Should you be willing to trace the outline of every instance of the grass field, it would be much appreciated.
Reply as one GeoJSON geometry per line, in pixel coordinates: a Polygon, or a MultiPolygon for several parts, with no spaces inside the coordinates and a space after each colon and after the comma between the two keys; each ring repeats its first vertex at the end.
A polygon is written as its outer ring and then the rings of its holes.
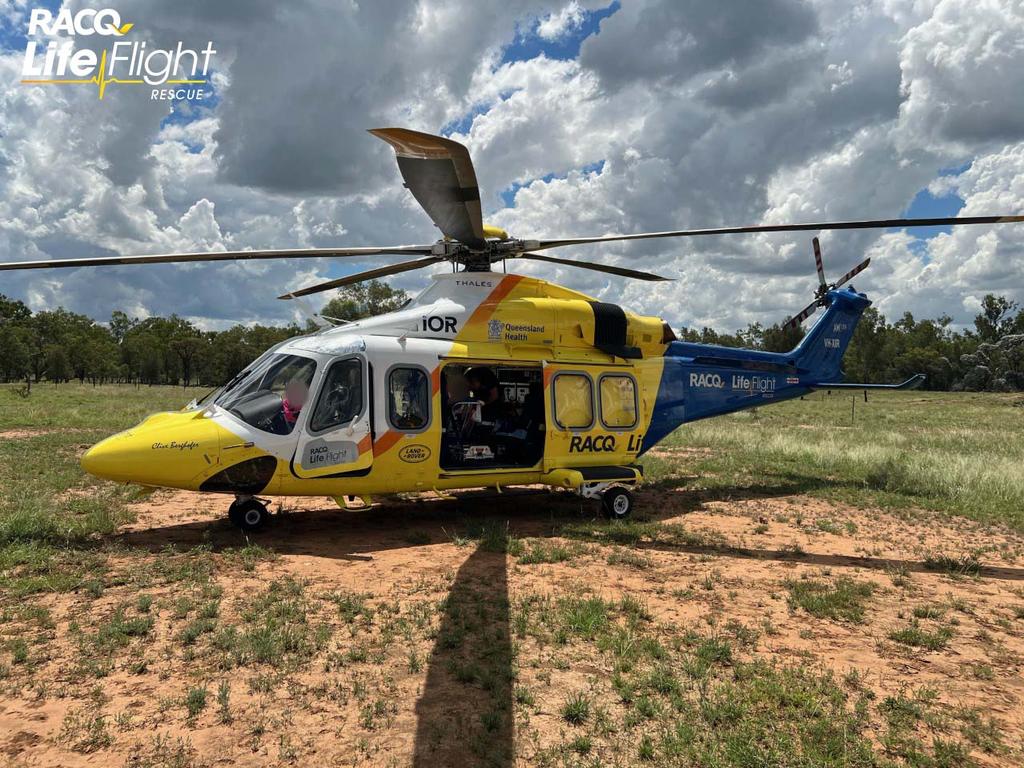
{"type": "Polygon", "coordinates": [[[0,387],[0,762],[17,766],[397,765],[916,766],[1024,765],[1024,396],[896,393],[855,400],[849,393],[827,395],[686,426],[644,458],[650,482],[638,495],[639,519],[610,525],[573,496],[545,494],[396,500],[372,509],[338,512],[325,500],[278,500],[272,528],[250,539],[226,524],[226,499],[166,490],[150,497],[84,476],[76,461],[86,446],[158,409],[176,407],[196,394],[174,388],[36,386],[29,398],[0,387]]]}
{"type": "MultiPolygon", "coordinates": [[[[688,471],[710,476],[705,487],[721,489],[731,484],[798,493],[865,506],[880,506],[896,510],[923,509],[948,512],[981,521],[998,522],[1024,532],[1024,396],[965,393],[871,393],[866,404],[861,393],[815,393],[806,399],[687,425],[662,442],[660,454],[678,447],[709,450],[706,459],[688,465],[688,471]]],[[[672,474],[672,467],[659,464],[656,472],[672,474]]]]}

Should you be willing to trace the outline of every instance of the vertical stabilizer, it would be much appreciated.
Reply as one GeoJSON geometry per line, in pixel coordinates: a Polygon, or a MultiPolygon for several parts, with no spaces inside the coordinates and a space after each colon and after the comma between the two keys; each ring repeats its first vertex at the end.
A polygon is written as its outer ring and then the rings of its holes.
{"type": "Polygon", "coordinates": [[[871,303],[865,296],[850,289],[834,289],[827,293],[825,299],[827,309],[794,350],[785,356],[795,361],[797,367],[817,382],[841,381],[842,373],[841,365],[843,356],[852,338],[856,325],[864,311],[871,303]]]}

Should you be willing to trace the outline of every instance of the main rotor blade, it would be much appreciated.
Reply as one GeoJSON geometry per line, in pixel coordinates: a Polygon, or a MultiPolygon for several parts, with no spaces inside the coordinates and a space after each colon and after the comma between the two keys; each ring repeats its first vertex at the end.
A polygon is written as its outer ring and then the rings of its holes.
{"type": "Polygon", "coordinates": [[[0,271],[11,270],[53,268],[66,268],[164,263],[201,262],[275,259],[367,256],[389,254],[432,254],[432,245],[376,247],[255,250],[200,253],[183,253],[62,259],[10,262],[0,263],[0,271]]]}
{"type": "Polygon", "coordinates": [[[639,271],[615,266],[599,264],[585,261],[563,259],[532,253],[522,253],[517,257],[576,267],[578,267],[625,277],[649,281],[667,281],[673,279],[660,276],[652,273],[639,271]]]}
{"type": "Polygon", "coordinates": [[[866,258],[859,264],[845,274],[836,282],[835,287],[838,287],[844,284],[862,271],[867,268],[870,263],[870,258],[866,258]]]}
{"type": "Polygon", "coordinates": [[[996,216],[956,217],[847,221],[795,224],[771,224],[747,226],[682,230],[674,231],[626,234],[552,240],[542,240],[530,250],[544,249],[581,244],[648,239],[750,233],[883,228],[900,228],[948,225],[964,225],[1024,222],[1024,215],[1002,215],[996,216]]]}
{"type": "Polygon", "coordinates": [[[802,322],[816,312],[819,305],[817,300],[806,307],[785,323],[783,324],[783,328],[786,329],[799,326],[802,322]]]}
{"type": "Polygon", "coordinates": [[[812,240],[813,249],[817,274],[819,281],[820,287],[824,289],[827,288],[827,282],[825,277],[819,239],[815,236],[812,240]]]}
{"type": "Polygon", "coordinates": [[[474,168],[467,148],[459,143],[443,137],[401,128],[370,129],[369,132],[390,144],[395,151],[399,168],[406,186],[443,234],[477,250],[484,248],[486,244],[483,226],[479,191],[474,168]]]}
{"type": "Polygon", "coordinates": [[[287,293],[277,298],[285,300],[300,297],[380,277],[396,274],[429,266],[447,260],[443,257],[433,256],[427,258],[408,261],[369,270],[311,286],[287,293]]]}

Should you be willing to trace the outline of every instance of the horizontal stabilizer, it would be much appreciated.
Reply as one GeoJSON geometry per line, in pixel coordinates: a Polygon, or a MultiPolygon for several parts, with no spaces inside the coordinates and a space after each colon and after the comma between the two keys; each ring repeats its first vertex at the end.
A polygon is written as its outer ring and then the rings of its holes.
{"type": "Polygon", "coordinates": [[[916,389],[924,382],[926,378],[925,374],[920,373],[903,382],[898,384],[877,384],[855,383],[841,382],[843,383],[819,383],[811,386],[815,389],[852,389],[857,390],[870,389],[905,390],[916,389]]]}

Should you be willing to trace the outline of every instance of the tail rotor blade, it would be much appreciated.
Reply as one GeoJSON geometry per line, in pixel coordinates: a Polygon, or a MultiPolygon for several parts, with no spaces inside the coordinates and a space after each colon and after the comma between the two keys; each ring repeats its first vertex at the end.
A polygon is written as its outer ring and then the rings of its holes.
{"type": "Polygon", "coordinates": [[[867,258],[840,278],[835,285],[836,287],[841,286],[868,267],[870,263],[870,258],[867,258]]]}
{"type": "Polygon", "coordinates": [[[793,327],[797,327],[802,324],[802,322],[815,313],[818,307],[818,302],[816,301],[809,305],[783,325],[783,328],[787,329],[793,327]]]}
{"type": "Polygon", "coordinates": [[[816,269],[820,287],[824,289],[827,288],[827,284],[824,272],[821,251],[819,241],[817,237],[813,237],[812,243],[815,260],[816,269]]]}

